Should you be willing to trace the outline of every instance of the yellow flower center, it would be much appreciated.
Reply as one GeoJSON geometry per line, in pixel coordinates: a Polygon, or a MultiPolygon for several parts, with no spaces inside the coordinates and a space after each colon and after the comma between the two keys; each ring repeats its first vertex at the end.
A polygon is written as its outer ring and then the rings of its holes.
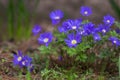
{"type": "Polygon", "coordinates": [[[47,43],[49,39],[47,38],[46,37],[43,41],[46,43],[47,43]]]}
{"type": "Polygon", "coordinates": [[[22,57],[18,57],[18,59],[16,60],[21,61],[22,59],[22,57]]]}
{"type": "Polygon", "coordinates": [[[77,41],[76,40],[72,40],[71,42],[73,45],[77,43],[77,41]]]}

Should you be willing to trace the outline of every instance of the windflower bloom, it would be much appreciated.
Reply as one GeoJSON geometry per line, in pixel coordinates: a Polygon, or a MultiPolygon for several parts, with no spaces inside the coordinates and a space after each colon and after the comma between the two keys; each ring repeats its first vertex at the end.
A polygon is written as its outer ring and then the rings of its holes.
{"type": "Polygon", "coordinates": [[[89,35],[93,33],[94,29],[94,24],[91,22],[84,24],[83,27],[84,30],[86,35],[89,35]]]}
{"type": "Polygon", "coordinates": [[[77,33],[81,35],[82,36],[86,36],[87,35],[84,29],[82,29],[77,32],[77,33]]]}
{"type": "Polygon", "coordinates": [[[114,30],[117,32],[115,33],[120,34],[120,29],[118,28],[114,30]]]}
{"type": "Polygon", "coordinates": [[[61,10],[55,10],[51,12],[50,15],[50,19],[52,20],[52,24],[58,24],[62,18],[63,18],[64,14],[61,10]]]}
{"type": "Polygon", "coordinates": [[[97,34],[93,34],[94,41],[97,42],[95,41],[100,41],[101,40],[101,36],[100,35],[96,33],[97,34]]]}
{"type": "Polygon", "coordinates": [[[108,15],[104,16],[103,22],[108,25],[111,26],[113,23],[114,25],[115,20],[112,16],[108,15]]]}
{"type": "Polygon", "coordinates": [[[78,34],[74,35],[76,34],[72,33],[68,35],[67,38],[66,40],[65,38],[65,44],[66,42],[67,46],[71,48],[72,47],[76,47],[79,42],[80,44],[81,40],[81,36],[78,34]]]}
{"type": "Polygon", "coordinates": [[[92,14],[92,9],[90,7],[86,6],[82,6],[80,9],[80,13],[84,16],[88,16],[92,14]]]}
{"type": "Polygon", "coordinates": [[[28,56],[24,56],[21,51],[18,51],[18,54],[14,54],[13,64],[16,66],[18,65],[19,66],[22,68],[23,67],[27,67],[29,71],[33,70],[33,67],[31,67],[32,63],[32,58],[28,56]]]}
{"type": "Polygon", "coordinates": [[[41,31],[41,27],[39,25],[35,25],[32,30],[32,32],[35,36],[36,35],[41,31]]]}
{"type": "Polygon", "coordinates": [[[81,21],[77,19],[75,20],[69,20],[68,19],[67,24],[71,31],[72,30],[78,30],[78,29],[80,26],[81,25],[81,21]]]}
{"type": "Polygon", "coordinates": [[[29,67],[31,64],[32,60],[33,59],[28,56],[24,56],[21,62],[20,61],[20,66],[23,67],[29,67]]]}
{"type": "Polygon", "coordinates": [[[16,54],[14,54],[13,64],[16,66],[16,65],[20,65],[18,64],[22,61],[23,57],[22,52],[20,51],[18,51],[18,55],[16,54]]]}
{"type": "Polygon", "coordinates": [[[100,24],[99,26],[98,24],[99,32],[100,32],[104,35],[105,34],[110,30],[110,27],[106,25],[100,24]]]}
{"type": "Polygon", "coordinates": [[[58,27],[58,31],[62,33],[63,31],[65,33],[70,30],[70,26],[68,25],[68,21],[70,20],[67,20],[63,22],[62,25],[63,26],[58,27]]]}
{"type": "Polygon", "coordinates": [[[120,40],[118,38],[114,37],[110,37],[109,40],[114,44],[116,44],[116,46],[120,46],[120,40]]]}
{"type": "Polygon", "coordinates": [[[52,37],[53,39],[52,33],[48,32],[41,34],[39,38],[38,37],[38,42],[41,44],[45,44],[47,47],[51,41],[52,43],[52,37]]]}

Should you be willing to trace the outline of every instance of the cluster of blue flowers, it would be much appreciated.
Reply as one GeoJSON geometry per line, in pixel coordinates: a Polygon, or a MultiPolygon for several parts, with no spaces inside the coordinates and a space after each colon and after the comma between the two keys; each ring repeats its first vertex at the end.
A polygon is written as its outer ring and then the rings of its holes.
{"type": "MultiPolygon", "coordinates": [[[[112,16],[108,14],[109,15],[105,15],[103,18],[103,23],[102,23],[98,25],[93,24],[95,23],[89,22],[83,23],[85,22],[81,19],[68,19],[62,22],[62,25],[58,27],[58,31],[61,33],[65,33],[67,36],[66,40],[65,38],[64,41],[68,47],[76,47],[77,45],[78,44],[82,42],[82,37],[91,35],[93,36],[93,40],[96,42],[101,40],[103,38],[101,37],[105,35],[111,30],[111,26],[114,24],[115,20],[113,16],[112,18],[112,16]]],[[[52,11],[50,14],[50,16],[52,23],[52,24],[56,25],[59,24],[59,23],[63,17],[64,15],[64,13],[60,10],[54,10],[56,11],[52,11]]],[[[46,33],[42,33],[38,39],[38,42],[41,44],[45,44],[47,47],[51,41],[52,42],[53,35],[51,34],[53,33],[48,32],[46,33]]],[[[90,7],[86,6],[82,6],[80,9],[80,14],[83,16],[88,16],[92,15],[92,9],[90,7]]],[[[116,46],[120,46],[120,40],[116,37],[111,36],[108,40],[110,40],[112,43],[118,45],[116,46]]],[[[35,34],[41,30],[37,28],[33,28],[33,34],[35,34]]]]}
{"type": "Polygon", "coordinates": [[[31,71],[33,70],[32,58],[28,56],[24,56],[21,51],[18,51],[18,54],[14,54],[13,64],[16,66],[19,66],[20,68],[25,67],[27,67],[28,70],[31,71]]]}

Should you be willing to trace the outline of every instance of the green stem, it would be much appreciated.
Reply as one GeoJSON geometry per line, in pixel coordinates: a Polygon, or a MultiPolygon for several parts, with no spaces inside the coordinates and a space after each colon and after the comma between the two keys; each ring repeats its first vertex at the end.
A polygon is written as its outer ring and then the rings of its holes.
{"type": "Polygon", "coordinates": [[[13,4],[14,1],[13,0],[9,0],[8,13],[8,30],[9,38],[13,38],[14,34],[14,2],[13,4]]]}
{"type": "Polygon", "coordinates": [[[120,77],[120,55],[119,53],[119,57],[118,61],[119,59],[118,63],[119,75],[119,79],[120,77]]]}

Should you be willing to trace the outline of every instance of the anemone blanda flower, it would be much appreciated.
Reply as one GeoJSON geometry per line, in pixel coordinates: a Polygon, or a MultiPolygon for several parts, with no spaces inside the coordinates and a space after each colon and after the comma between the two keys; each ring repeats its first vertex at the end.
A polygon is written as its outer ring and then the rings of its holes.
{"type": "Polygon", "coordinates": [[[18,54],[14,54],[13,64],[16,66],[16,65],[20,65],[19,64],[22,60],[23,59],[23,55],[21,51],[18,51],[18,54]]]}
{"type": "Polygon", "coordinates": [[[118,28],[114,30],[117,32],[115,33],[120,34],[120,29],[118,28]]]}
{"type": "Polygon", "coordinates": [[[98,24],[99,32],[100,32],[104,35],[105,34],[109,31],[110,31],[110,27],[106,25],[100,24],[99,26],[98,24]]]}
{"type": "Polygon", "coordinates": [[[45,44],[47,47],[51,41],[52,43],[52,37],[53,39],[52,33],[48,32],[44,33],[42,33],[38,39],[38,42],[41,44],[45,44]]]}
{"type": "Polygon", "coordinates": [[[32,58],[28,56],[24,56],[22,60],[22,62],[21,60],[19,65],[21,66],[19,67],[29,67],[31,65],[32,59],[32,58]]]}
{"type": "Polygon", "coordinates": [[[50,13],[50,17],[52,21],[52,24],[58,24],[62,18],[63,18],[64,14],[61,10],[55,10],[50,13]]]}
{"type": "Polygon", "coordinates": [[[92,14],[92,9],[90,7],[86,6],[82,6],[80,9],[80,13],[84,16],[88,16],[92,14]]]}
{"type": "Polygon", "coordinates": [[[104,16],[103,22],[106,24],[112,26],[110,25],[114,24],[115,20],[112,16],[108,15],[104,16]]]}
{"type": "Polygon", "coordinates": [[[68,26],[70,29],[71,30],[78,30],[79,26],[80,28],[81,22],[81,21],[77,19],[75,20],[71,20],[71,19],[67,21],[68,26]]]}
{"type": "Polygon", "coordinates": [[[101,40],[101,36],[99,34],[95,33],[96,34],[93,34],[94,41],[97,42],[95,41],[100,41],[101,40]]]}
{"type": "Polygon", "coordinates": [[[35,25],[32,30],[32,32],[35,36],[36,35],[41,31],[41,27],[39,25],[35,25]]]}
{"type": "Polygon", "coordinates": [[[58,31],[60,32],[64,32],[65,33],[70,30],[70,26],[68,24],[69,19],[65,21],[62,23],[62,26],[58,27],[58,31]]]}
{"type": "Polygon", "coordinates": [[[93,33],[94,29],[95,28],[93,23],[91,22],[84,24],[83,27],[84,30],[86,35],[89,35],[93,33]]]}
{"type": "Polygon", "coordinates": [[[78,34],[74,35],[76,34],[72,33],[66,36],[68,37],[65,39],[65,44],[66,42],[67,46],[71,48],[72,47],[76,47],[79,42],[80,44],[81,40],[81,36],[78,34]]]}
{"type": "Polygon", "coordinates": [[[120,46],[120,40],[118,38],[114,37],[110,37],[109,40],[114,44],[116,44],[116,46],[120,46]]]}

